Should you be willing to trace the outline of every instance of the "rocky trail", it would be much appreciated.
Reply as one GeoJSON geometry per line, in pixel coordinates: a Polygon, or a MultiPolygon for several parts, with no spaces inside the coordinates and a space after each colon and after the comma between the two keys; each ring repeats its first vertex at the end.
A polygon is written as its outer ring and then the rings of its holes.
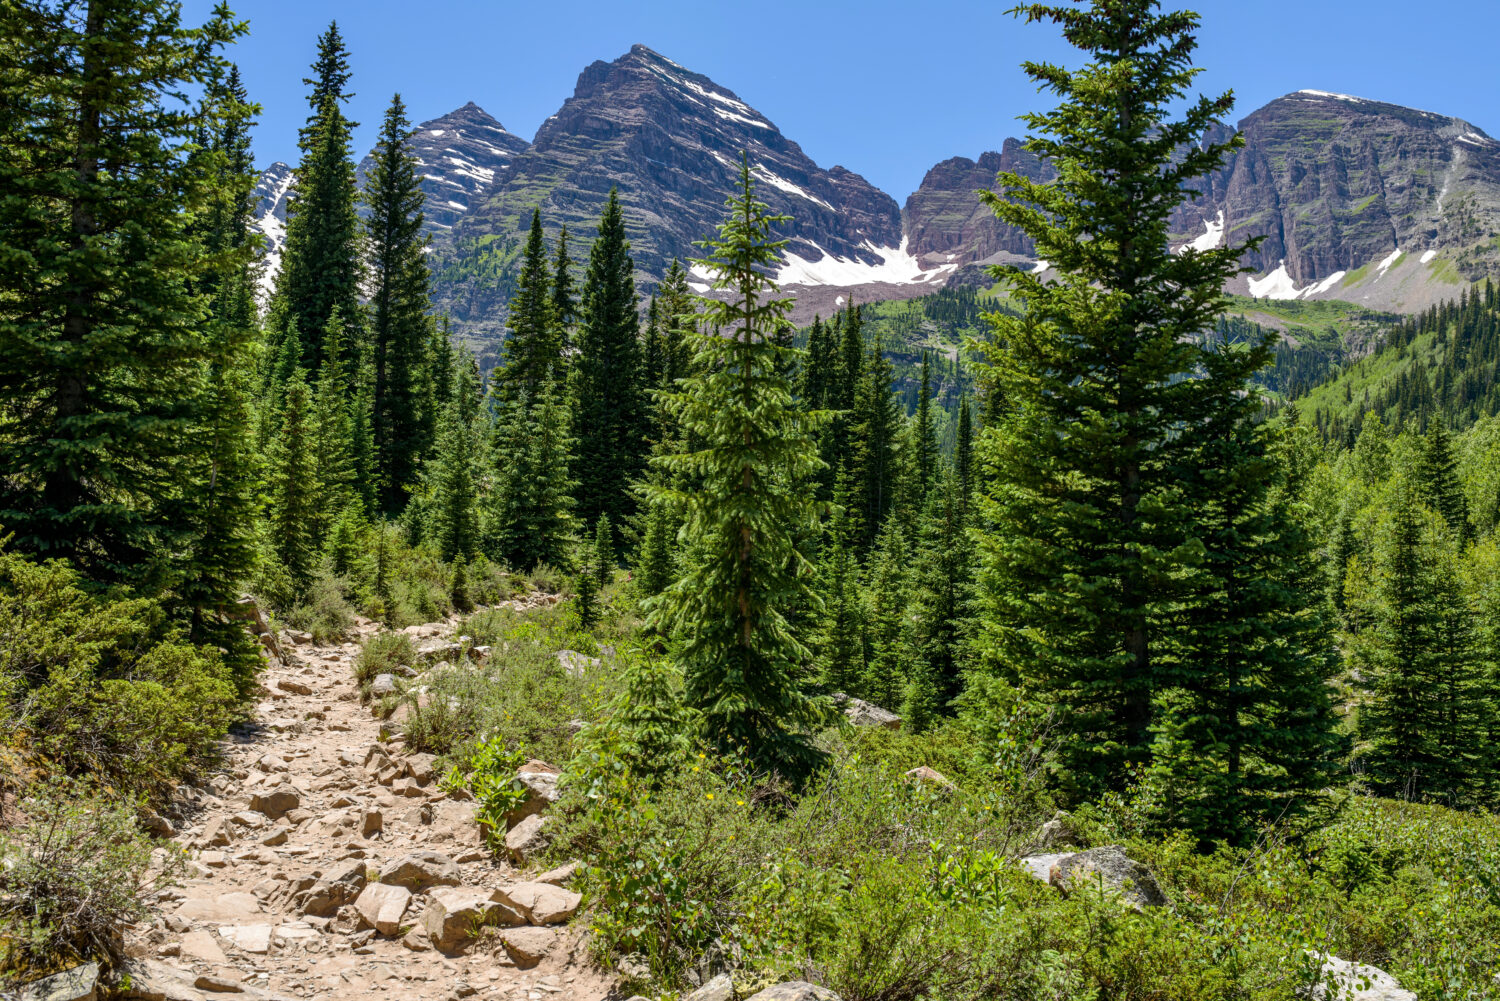
{"type": "MultiPolygon", "coordinates": [[[[154,919],[130,932],[127,998],[180,1001],[219,997],[318,999],[404,998],[602,999],[610,995],[616,978],[589,962],[582,929],[568,925],[580,898],[566,887],[573,867],[542,874],[495,856],[484,846],[473,803],[443,793],[430,755],[409,755],[360,701],[352,668],[361,640],[381,627],[362,621],[355,641],[337,645],[287,644],[262,677],[263,692],[252,723],[233,734],[218,774],[183,794],[160,823],[189,859],[187,877],[161,893],[154,919]]],[[[456,620],[408,629],[429,647],[451,639],[456,620]]]]}

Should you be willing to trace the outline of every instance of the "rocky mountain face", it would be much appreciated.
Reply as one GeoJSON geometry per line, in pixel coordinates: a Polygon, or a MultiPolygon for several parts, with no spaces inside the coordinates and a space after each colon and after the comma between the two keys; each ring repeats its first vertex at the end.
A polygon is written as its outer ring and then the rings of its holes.
{"type": "MultiPolygon", "coordinates": [[[[1181,207],[1173,220],[1174,246],[1208,248],[1261,236],[1263,243],[1245,258],[1256,274],[1233,283],[1233,292],[1277,299],[1339,298],[1383,309],[1416,310],[1453,294],[1500,262],[1500,251],[1492,241],[1500,230],[1500,143],[1466,121],[1375,101],[1318,91],[1302,91],[1271,102],[1238,123],[1247,143],[1219,172],[1197,187],[1201,198],[1181,207]]],[[[997,223],[982,206],[966,214],[977,187],[993,187],[996,172],[1010,169],[1041,179],[1046,168],[1008,139],[1000,154],[986,152],[977,163],[959,157],[937,165],[907,202],[903,220],[914,253],[951,255],[963,266],[1033,256],[1025,236],[997,223]]],[[[1221,140],[1232,134],[1226,127],[1210,138],[1221,140]]]]}
{"type": "MultiPolygon", "coordinates": [[[[528,142],[511,133],[479,106],[470,102],[463,107],[417,126],[409,143],[423,179],[425,231],[436,238],[447,231],[507,171],[514,156],[528,148],[528,142]]],[[[272,288],[284,245],[287,205],[294,180],[294,169],[279,161],[264,170],[253,193],[256,203],[254,226],[268,242],[261,282],[263,295],[272,288]]],[[[372,151],[356,166],[356,181],[362,189],[374,164],[372,151]]]]}
{"type": "MultiPolygon", "coordinates": [[[[530,144],[505,129],[502,124],[472,101],[461,108],[418,126],[409,143],[423,178],[421,186],[427,196],[423,211],[427,230],[432,233],[450,229],[509,169],[514,157],[527,149],[530,144]]],[[[356,176],[362,188],[374,163],[372,150],[358,165],[356,176]]]]}
{"type": "Polygon", "coordinates": [[[660,277],[673,261],[699,255],[693,243],[714,233],[737,181],[741,153],[748,156],[763,201],[792,219],[781,228],[791,241],[782,280],[791,285],[841,286],[871,281],[910,282],[937,269],[924,269],[902,249],[901,215],[896,201],[844,167],[821,168],[771,122],[728,89],[639,44],[614,62],[595,62],[580,73],[574,95],[541,126],[531,147],[514,158],[509,172],[496,180],[485,201],[462,218],[436,256],[438,304],[470,333],[499,333],[509,287],[507,272],[537,206],[551,238],[565,224],[581,261],[611,187],[617,188],[625,210],[634,259],[645,285],[660,277]]]}

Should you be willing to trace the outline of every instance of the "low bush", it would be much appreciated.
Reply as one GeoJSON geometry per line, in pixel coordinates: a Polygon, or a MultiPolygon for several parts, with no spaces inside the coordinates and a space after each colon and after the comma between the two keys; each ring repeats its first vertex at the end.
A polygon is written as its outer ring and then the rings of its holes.
{"type": "Polygon", "coordinates": [[[155,849],[135,822],[135,806],[86,787],[60,783],[36,788],[20,805],[25,821],[0,836],[0,933],[0,974],[20,980],[33,979],[93,958],[109,966],[122,958],[124,926],[148,916],[147,896],[168,883],[183,870],[183,855],[169,848],[155,849]]]}
{"type": "Polygon", "coordinates": [[[376,676],[383,673],[395,673],[399,667],[415,665],[417,654],[416,647],[411,637],[403,633],[381,632],[364,640],[353,664],[353,671],[362,696],[366,696],[370,685],[376,676]]]}
{"type": "Polygon", "coordinates": [[[292,627],[311,633],[316,644],[324,644],[342,641],[354,627],[355,610],[346,597],[348,582],[328,574],[322,574],[314,579],[302,601],[288,610],[285,616],[292,627]]]}
{"type": "Polygon", "coordinates": [[[9,745],[36,761],[41,771],[68,775],[89,774],[118,789],[147,792],[169,785],[213,756],[217,743],[239,713],[239,693],[234,676],[217,649],[193,646],[168,624],[159,606],[146,599],[100,599],[84,591],[75,572],[59,561],[35,563],[0,549],[0,731],[9,745]]]}

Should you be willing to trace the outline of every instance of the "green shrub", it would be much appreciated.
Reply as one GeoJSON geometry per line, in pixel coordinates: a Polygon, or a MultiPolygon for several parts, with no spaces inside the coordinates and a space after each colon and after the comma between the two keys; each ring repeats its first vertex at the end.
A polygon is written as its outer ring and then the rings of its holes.
{"type": "Polygon", "coordinates": [[[26,821],[0,835],[0,927],[0,972],[21,979],[32,979],[92,958],[110,965],[122,958],[124,926],[148,916],[147,895],[166,885],[182,871],[183,855],[170,847],[161,851],[156,869],[151,868],[153,845],[136,825],[134,806],[80,786],[60,784],[36,789],[21,805],[26,821]]]}
{"type": "Polygon", "coordinates": [[[415,644],[410,636],[404,633],[382,632],[366,638],[362,643],[353,665],[353,672],[362,694],[366,694],[375,677],[382,673],[394,673],[402,666],[410,667],[415,665],[417,653],[415,644]]]}
{"type": "Polygon", "coordinates": [[[347,582],[327,574],[321,574],[313,580],[303,601],[287,612],[287,621],[295,628],[311,633],[316,643],[323,644],[343,640],[353,628],[355,611],[346,596],[347,582]]]}
{"type": "Polygon", "coordinates": [[[89,773],[109,784],[140,792],[162,788],[213,756],[216,743],[239,713],[239,695],[234,676],[216,649],[191,646],[172,629],[158,606],[144,599],[102,600],[84,592],[74,571],[58,561],[34,563],[0,549],[0,724],[7,742],[48,769],[66,774],[89,773]]]}

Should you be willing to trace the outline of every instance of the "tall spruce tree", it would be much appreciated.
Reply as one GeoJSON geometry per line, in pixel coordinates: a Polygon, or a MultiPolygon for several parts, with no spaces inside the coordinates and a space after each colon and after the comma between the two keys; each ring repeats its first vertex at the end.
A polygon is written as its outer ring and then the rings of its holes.
{"type": "Polygon", "coordinates": [[[577,334],[577,354],[574,360],[574,425],[578,513],[585,523],[595,522],[600,514],[608,514],[616,524],[628,522],[635,506],[628,485],[640,476],[648,449],[645,400],[641,379],[641,365],[636,294],[623,211],[613,188],[599,224],[599,234],[592,248],[583,291],[582,322],[577,334]]]}
{"type": "Polygon", "coordinates": [[[1451,431],[1443,420],[1434,420],[1425,435],[1414,476],[1423,503],[1441,515],[1460,544],[1466,544],[1471,536],[1467,502],[1458,473],[1458,463],[1454,451],[1451,431]]]}
{"type": "Polygon", "coordinates": [[[557,325],[559,342],[564,351],[572,346],[572,335],[577,319],[578,306],[574,290],[573,265],[568,248],[568,232],[564,225],[560,230],[552,274],[552,305],[553,319],[557,325]]]}
{"type": "Polygon", "coordinates": [[[511,300],[504,351],[505,361],[498,375],[503,399],[514,400],[524,393],[534,399],[547,372],[560,370],[563,357],[559,323],[552,298],[552,281],[548,272],[547,255],[539,208],[535,209],[523,255],[516,293],[511,300]]]}
{"type": "Polygon", "coordinates": [[[559,569],[566,567],[576,531],[569,464],[572,442],[567,433],[566,411],[553,376],[549,373],[544,379],[534,400],[524,395],[513,404],[503,406],[493,449],[496,511],[490,531],[498,558],[513,569],[528,570],[544,564],[559,569]]]}
{"type": "Polygon", "coordinates": [[[218,51],[245,31],[222,4],[201,28],[185,27],[179,5],[158,0],[0,6],[7,73],[0,123],[0,405],[0,522],[23,552],[71,559],[91,577],[160,590],[183,569],[172,564],[205,530],[202,510],[185,501],[203,482],[204,466],[184,455],[183,443],[200,437],[204,421],[227,417],[204,370],[225,359],[224,326],[212,320],[214,288],[193,276],[221,275],[225,262],[205,240],[203,210],[229,207],[244,181],[225,165],[233,150],[206,155],[196,147],[206,132],[225,130],[240,110],[213,87],[230,70],[218,51]]]}
{"type": "Polygon", "coordinates": [[[934,482],[937,472],[939,450],[932,408],[932,383],[929,352],[923,350],[921,364],[919,394],[912,435],[912,473],[917,489],[917,499],[920,504],[925,504],[926,497],[934,482]]]}
{"type": "MultiPolygon", "coordinates": [[[[856,496],[863,532],[860,543],[863,548],[872,543],[896,500],[898,491],[897,434],[902,422],[902,415],[892,390],[894,370],[877,339],[862,367],[851,410],[848,415],[847,449],[851,459],[856,496]]],[[[857,326],[850,320],[850,328],[857,326]]]]}
{"type": "Polygon", "coordinates": [[[1149,762],[1158,694],[1178,678],[1161,676],[1176,638],[1169,610],[1192,552],[1192,514],[1176,453],[1189,447],[1180,429],[1214,409],[1223,387],[1191,378],[1202,364],[1201,336],[1223,311],[1222,287],[1239,269],[1244,246],[1172,254],[1167,246],[1170,221],[1194,180],[1218,169],[1243,138],[1217,144],[1204,137],[1232,109],[1232,96],[1200,97],[1173,117],[1198,71],[1191,66],[1198,17],[1190,12],[1161,13],[1155,0],[1099,0],[1076,6],[1026,4],[1016,11],[1029,22],[1051,22],[1091,60],[1076,72],[1053,64],[1024,63],[1033,80],[1062,99],[1057,110],[1025,116],[1032,135],[1025,148],[1056,166],[1059,179],[1043,184],[1012,172],[1000,175],[1000,191],[980,193],[997,217],[1029,234],[1058,277],[997,268],[1024,309],[1022,316],[989,316],[994,330],[982,376],[996,411],[980,435],[980,449],[995,478],[986,488],[981,519],[993,528],[982,541],[980,657],[993,694],[1004,701],[1006,688],[1020,685],[1053,715],[1059,750],[1052,761],[1067,791],[1082,797],[1126,783],[1129,765],[1149,762]]]}
{"type": "Polygon", "coordinates": [[[970,395],[964,394],[960,401],[955,438],[954,457],[955,472],[962,508],[967,511],[974,483],[973,448],[974,439],[970,395]]]}
{"type": "Polygon", "coordinates": [[[387,514],[398,513],[419,473],[419,459],[426,445],[420,404],[425,350],[429,335],[428,306],[429,271],[424,257],[428,239],[422,234],[424,194],[416,159],[408,144],[412,129],[399,93],[386,111],[363,196],[369,211],[364,221],[371,291],[369,340],[372,372],[371,435],[375,458],[379,508],[387,514]]]}
{"type": "Polygon", "coordinates": [[[341,311],[346,323],[355,326],[359,313],[361,276],[360,230],[356,207],[355,167],[351,153],[351,133],[356,124],[345,117],[341,107],[352,96],[345,90],[349,76],[346,51],[335,22],[319,38],[319,55],[313,66],[314,77],[303,81],[312,88],[308,99],[313,112],[299,138],[301,155],[287,209],[286,239],[276,285],[277,295],[285,300],[286,316],[304,337],[304,362],[313,369],[321,369],[324,353],[321,338],[336,307],[341,311]]]}
{"type": "Polygon", "coordinates": [[[850,477],[842,469],[837,478],[819,573],[824,617],[816,637],[817,667],[821,683],[831,691],[854,694],[861,688],[866,669],[865,610],[857,552],[858,532],[857,521],[851,507],[850,477]]]}
{"type": "Polygon", "coordinates": [[[288,384],[281,414],[280,432],[273,442],[268,462],[268,492],[269,508],[265,524],[267,547],[299,592],[306,588],[313,576],[318,548],[318,524],[322,490],[316,463],[316,433],[312,410],[312,397],[301,371],[297,370],[288,384]]]}
{"type": "Polygon", "coordinates": [[[765,274],[779,261],[784,242],[771,239],[771,226],[779,221],[756,199],[747,156],[742,161],[738,190],[728,203],[730,215],[708,247],[712,256],[695,263],[713,275],[712,284],[726,299],[701,301],[707,333],[693,333],[695,371],[668,398],[687,435],[702,447],[661,460],[664,469],[692,480],[695,489],[676,494],[658,489],[657,497],[686,511],[684,573],[653,606],[649,621],[670,640],[671,655],[683,667],[685,701],[700,712],[707,737],[723,749],[743,753],[760,767],[796,777],[806,774],[817,759],[808,731],[820,715],[820,706],[805,690],[811,655],[802,637],[794,633],[781,609],[807,601],[809,566],[795,542],[816,525],[813,501],[798,490],[819,465],[806,417],[795,407],[781,364],[782,347],[773,340],[792,303],[774,297],[775,285],[765,274]]]}

